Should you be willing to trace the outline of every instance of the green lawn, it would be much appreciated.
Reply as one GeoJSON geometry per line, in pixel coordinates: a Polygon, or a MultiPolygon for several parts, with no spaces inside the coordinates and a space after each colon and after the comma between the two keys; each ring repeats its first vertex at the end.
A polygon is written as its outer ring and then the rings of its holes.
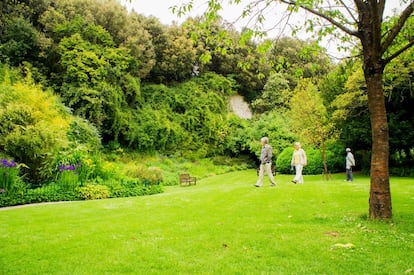
{"type": "Polygon", "coordinates": [[[192,187],[165,187],[165,193],[153,196],[26,206],[0,210],[0,274],[403,274],[414,270],[414,178],[392,178],[391,185],[394,219],[390,222],[367,221],[369,185],[369,178],[356,175],[354,183],[343,182],[344,175],[334,175],[334,180],[324,181],[321,176],[305,176],[305,185],[295,185],[290,182],[291,176],[275,176],[279,186],[258,188],[252,187],[256,179],[255,171],[249,170],[205,178],[192,187]],[[347,244],[354,247],[340,247],[347,244]]]}

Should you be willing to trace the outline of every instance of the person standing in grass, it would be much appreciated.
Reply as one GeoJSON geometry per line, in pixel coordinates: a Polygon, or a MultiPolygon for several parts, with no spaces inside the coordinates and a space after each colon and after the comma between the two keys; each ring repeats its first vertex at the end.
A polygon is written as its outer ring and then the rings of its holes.
{"type": "Polygon", "coordinates": [[[353,181],[352,167],[355,166],[355,160],[350,148],[346,148],[346,154],[347,152],[346,159],[346,181],[350,182],[353,181]]]}
{"type": "Polygon", "coordinates": [[[301,144],[299,142],[295,142],[294,145],[294,151],[292,156],[291,165],[293,167],[295,167],[296,172],[295,176],[292,181],[295,185],[297,183],[302,184],[304,183],[302,173],[303,167],[307,165],[307,160],[305,151],[301,148],[301,144]]]}
{"type": "Polygon", "coordinates": [[[270,145],[268,143],[268,138],[264,136],[261,140],[262,150],[261,148],[260,163],[261,161],[259,172],[259,177],[256,184],[253,186],[258,187],[262,187],[264,175],[265,171],[268,176],[271,183],[271,186],[276,186],[276,184],[273,176],[271,167],[272,163],[272,149],[270,145]]]}

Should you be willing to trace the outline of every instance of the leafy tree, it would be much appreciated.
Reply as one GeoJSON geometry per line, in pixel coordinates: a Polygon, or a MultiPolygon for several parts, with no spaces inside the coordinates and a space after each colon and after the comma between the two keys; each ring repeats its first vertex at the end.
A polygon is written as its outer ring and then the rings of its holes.
{"type": "Polygon", "coordinates": [[[166,46],[161,52],[161,62],[158,62],[156,65],[160,74],[160,78],[161,82],[168,83],[173,81],[177,82],[181,82],[190,78],[193,74],[196,57],[196,51],[193,45],[193,41],[190,39],[189,35],[185,29],[177,26],[168,27],[166,34],[167,38],[166,42],[166,46]]]}
{"type": "Polygon", "coordinates": [[[358,151],[360,155],[359,166],[365,171],[369,171],[369,163],[370,149],[372,142],[370,134],[367,130],[371,128],[370,123],[368,105],[368,98],[366,92],[366,86],[360,62],[356,62],[344,72],[347,77],[343,85],[343,91],[336,96],[329,106],[331,111],[332,119],[335,123],[340,135],[341,142],[347,147],[352,148],[354,152],[358,151]]]}
{"type": "Polygon", "coordinates": [[[162,62],[163,51],[168,48],[168,42],[167,27],[161,24],[159,20],[155,18],[151,17],[144,20],[144,25],[146,30],[150,35],[151,37],[155,55],[155,63],[152,68],[150,72],[144,79],[146,82],[161,83],[163,78],[160,66],[162,62]]]}
{"type": "Polygon", "coordinates": [[[130,73],[141,78],[147,77],[154,66],[156,61],[155,56],[155,48],[153,38],[150,33],[146,28],[147,19],[133,13],[127,17],[126,24],[118,35],[113,37],[115,41],[120,40],[119,46],[127,48],[129,50],[129,54],[136,59],[137,63],[137,68],[136,72],[132,72],[130,73]]]}
{"type": "Polygon", "coordinates": [[[264,87],[263,92],[256,100],[252,102],[252,107],[256,112],[261,113],[275,109],[279,111],[284,111],[288,109],[290,97],[292,96],[292,91],[290,90],[289,83],[284,74],[279,73],[275,73],[270,75],[264,87]]]}
{"type": "Polygon", "coordinates": [[[412,143],[414,132],[411,130],[414,129],[414,113],[411,109],[414,104],[414,95],[412,91],[412,85],[414,78],[414,48],[404,53],[387,66],[384,86],[390,131],[390,166],[393,174],[404,176],[413,175],[414,172],[412,168],[414,163],[413,145],[412,143]]]}
{"type": "MultiPolygon", "coordinates": [[[[146,77],[154,65],[155,62],[154,49],[151,36],[145,27],[147,23],[144,17],[136,14],[135,12],[129,13],[119,2],[112,0],[107,1],[83,0],[78,0],[74,1],[57,1],[42,14],[41,22],[46,33],[51,38],[57,43],[64,37],[79,31],[79,27],[86,25],[93,26],[99,26],[109,34],[115,47],[122,47],[128,49],[129,53],[135,60],[137,67],[129,72],[130,74],[141,78],[146,77]],[[65,24],[69,24],[73,29],[68,28],[65,24]],[[73,22],[78,22],[77,27],[73,22]]],[[[53,56],[53,48],[52,50],[51,59],[53,56]]]]}
{"type": "Polygon", "coordinates": [[[38,26],[38,20],[40,16],[47,8],[49,4],[50,4],[48,0],[4,0],[0,2],[0,11],[1,9],[0,18],[0,33],[3,28],[8,20],[15,18],[21,18],[25,20],[29,23],[36,27],[38,26]]]}
{"type": "Polygon", "coordinates": [[[311,145],[315,148],[320,148],[324,167],[325,175],[328,175],[328,170],[326,156],[326,142],[334,136],[333,129],[334,129],[333,125],[329,120],[327,112],[316,86],[308,79],[304,79],[299,83],[294,92],[294,94],[290,102],[290,110],[288,113],[291,123],[292,130],[303,143],[311,145]]]}
{"type": "Polygon", "coordinates": [[[243,96],[249,101],[254,100],[263,88],[265,82],[265,78],[270,69],[270,67],[260,61],[265,57],[257,50],[260,46],[248,39],[245,40],[241,46],[235,43],[241,39],[240,34],[220,18],[216,18],[207,31],[203,27],[208,21],[204,18],[200,17],[198,18],[191,18],[183,23],[183,27],[189,30],[194,41],[199,59],[196,63],[197,72],[201,73],[209,71],[234,78],[238,84],[238,93],[243,96]]]}
{"type": "Polygon", "coordinates": [[[18,18],[13,18],[7,21],[5,26],[2,32],[1,37],[2,42],[0,45],[0,58],[3,62],[7,62],[12,65],[15,66],[21,65],[22,61],[35,61],[40,50],[39,39],[39,34],[32,25],[21,17],[16,17],[18,18]]]}
{"type": "Polygon", "coordinates": [[[267,59],[273,65],[273,69],[277,72],[287,75],[294,76],[294,79],[317,77],[324,76],[331,68],[331,63],[325,49],[321,48],[311,41],[305,41],[294,38],[284,37],[283,38],[275,40],[268,54],[267,59]]]}
{"type": "MultiPolygon", "coordinates": [[[[276,3],[270,2],[265,5],[261,5],[263,1],[259,0],[251,0],[243,12],[243,16],[249,16],[255,8],[256,22],[262,22],[268,9],[277,8],[278,4],[285,4],[289,12],[302,10],[313,15],[305,21],[304,27],[309,31],[320,37],[327,35],[333,35],[345,41],[355,38],[360,43],[363,62],[364,77],[367,85],[368,103],[370,115],[372,134],[371,183],[370,189],[369,212],[369,218],[388,219],[392,217],[392,209],[389,180],[389,132],[382,84],[385,66],[402,53],[414,45],[414,39],[412,35],[408,36],[407,42],[397,47],[393,47],[395,41],[399,40],[405,33],[412,33],[413,28],[411,19],[414,9],[413,1],[402,1],[407,5],[390,25],[384,24],[384,18],[385,0],[354,0],[346,3],[341,1],[332,6],[328,1],[288,0],[282,0],[276,3]]],[[[216,18],[221,6],[218,0],[208,0],[207,18],[212,21],[216,18]]],[[[183,8],[187,9],[193,6],[193,1],[183,8]]],[[[240,1],[229,1],[229,3],[240,3],[240,1]]],[[[255,27],[260,29],[260,24],[255,27]]]]}
{"type": "Polygon", "coordinates": [[[333,70],[324,76],[318,84],[319,89],[321,92],[321,96],[323,100],[324,104],[327,108],[329,114],[333,113],[333,109],[330,104],[335,100],[336,96],[345,93],[345,83],[350,75],[354,70],[355,62],[347,61],[346,62],[342,62],[333,68],[333,70]]]}
{"type": "Polygon", "coordinates": [[[64,37],[59,44],[59,51],[61,55],[62,77],[62,84],[60,91],[65,103],[74,110],[74,114],[87,119],[99,129],[105,140],[117,139],[122,129],[127,127],[123,112],[126,107],[136,107],[140,98],[139,84],[128,72],[134,69],[136,64],[125,48],[115,48],[110,35],[99,26],[91,25],[79,27],[79,23],[76,19],[73,26],[67,22],[63,27],[56,26],[63,33],[76,32],[68,37],[64,37]]]}

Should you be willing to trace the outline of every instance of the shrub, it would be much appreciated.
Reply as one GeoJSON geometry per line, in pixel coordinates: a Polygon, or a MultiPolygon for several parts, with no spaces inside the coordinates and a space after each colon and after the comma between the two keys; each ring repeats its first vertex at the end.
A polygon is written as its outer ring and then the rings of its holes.
{"type": "Polygon", "coordinates": [[[126,177],[122,173],[122,171],[119,166],[112,162],[104,161],[100,161],[102,162],[97,162],[95,163],[96,167],[95,166],[96,179],[99,180],[109,181],[112,180],[121,180],[126,177]]]}
{"type": "Polygon", "coordinates": [[[307,161],[307,165],[303,170],[303,174],[319,174],[323,173],[324,169],[324,168],[321,151],[318,149],[308,148],[307,150],[306,148],[307,161]]]}
{"type": "MultiPolygon", "coordinates": [[[[309,148],[310,149],[305,149],[307,157],[307,166],[303,170],[303,174],[318,174],[322,173],[323,169],[323,164],[322,157],[320,151],[315,149],[309,148]]],[[[291,173],[291,162],[292,156],[294,149],[293,147],[288,147],[282,151],[279,155],[276,161],[277,171],[284,174],[288,174],[291,173]]]]}
{"type": "Polygon", "coordinates": [[[87,182],[97,177],[101,168],[101,160],[99,155],[95,154],[91,155],[81,147],[76,148],[67,150],[53,156],[53,160],[45,166],[42,172],[43,177],[53,181],[58,180],[63,176],[62,172],[66,170],[71,170],[76,176],[79,183],[78,185],[82,185],[87,182]]]}
{"type": "Polygon", "coordinates": [[[68,201],[72,201],[81,200],[82,198],[77,190],[65,190],[55,183],[52,183],[41,187],[33,189],[29,189],[25,195],[27,202],[25,203],[36,203],[47,202],[68,201]]]}
{"type": "MultiPolygon", "coordinates": [[[[328,170],[333,173],[338,172],[343,170],[345,156],[342,152],[344,151],[343,147],[339,145],[332,144],[327,146],[326,154],[328,170]]],[[[306,152],[307,158],[307,166],[303,170],[303,174],[321,174],[324,170],[321,150],[317,149],[309,148],[304,148],[306,152]]],[[[291,160],[294,149],[293,147],[289,147],[284,149],[278,157],[276,161],[277,171],[283,174],[291,173],[291,160]]]]}
{"type": "Polygon", "coordinates": [[[102,199],[109,198],[110,196],[110,192],[108,187],[104,185],[95,184],[91,184],[83,187],[78,188],[81,197],[86,200],[102,199]]]}
{"type": "Polygon", "coordinates": [[[150,185],[159,184],[164,181],[163,180],[163,174],[161,169],[157,167],[147,167],[143,165],[138,165],[128,169],[127,175],[134,178],[140,179],[144,185],[150,185]]]}
{"type": "Polygon", "coordinates": [[[70,117],[66,112],[55,96],[48,92],[43,91],[39,86],[18,82],[11,84],[5,79],[0,85],[1,94],[0,95],[0,147],[3,148],[5,153],[21,163],[25,163],[29,168],[24,170],[30,182],[42,182],[43,180],[39,172],[45,164],[50,163],[50,157],[57,152],[61,152],[68,144],[67,131],[70,121],[70,117]]]}
{"type": "Polygon", "coordinates": [[[84,151],[90,152],[88,151],[94,152],[101,148],[101,138],[98,129],[92,124],[86,120],[82,118],[78,117],[73,117],[68,131],[68,135],[69,141],[74,145],[72,146],[77,146],[81,145],[85,147],[84,151]]]}
{"type": "Polygon", "coordinates": [[[327,145],[327,153],[326,151],[327,158],[328,170],[332,173],[343,172],[345,169],[345,158],[346,154],[345,149],[346,147],[341,144],[337,143],[335,143],[327,145]]]}
{"type": "Polygon", "coordinates": [[[106,182],[105,185],[109,187],[110,192],[110,196],[115,198],[118,197],[126,197],[137,196],[150,195],[164,192],[163,191],[161,185],[143,185],[137,178],[132,180],[123,180],[114,182],[114,181],[110,182],[106,182]]]}
{"type": "Polygon", "coordinates": [[[258,160],[260,155],[261,149],[260,139],[264,136],[269,137],[269,143],[272,147],[273,153],[275,158],[286,148],[291,147],[294,140],[290,130],[286,122],[286,119],[283,114],[275,112],[269,112],[267,113],[256,117],[246,122],[240,122],[233,118],[230,119],[231,125],[230,130],[226,138],[226,151],[236,155],[239,154],[243,154],[247,153],[253,156],[258,160]]]}
{"type": "Polygon", "coordinates": [[[19,205],[34,203],[48,202],[65,201],[73,201],[82,199],[79,192],[74,190],[65,190],[61,189],[58,185],[54,184],[50,184],[34,189],[27,189],[23,192],[18,192],[7,194],[0,194],[0,207],[19,205]]]}

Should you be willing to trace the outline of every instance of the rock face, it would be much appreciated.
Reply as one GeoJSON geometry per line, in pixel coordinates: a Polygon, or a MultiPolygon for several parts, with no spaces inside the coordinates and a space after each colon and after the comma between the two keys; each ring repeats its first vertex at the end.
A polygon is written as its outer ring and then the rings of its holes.
{"type": "Polygon", "coordinates": [[[244,99],[242,96],[238,95],[234,95],[229,98],[230,107],[231,111],[241,118],[245,119],[249,119],[252,118],[252,113],[248,104],[244,99]]]}

